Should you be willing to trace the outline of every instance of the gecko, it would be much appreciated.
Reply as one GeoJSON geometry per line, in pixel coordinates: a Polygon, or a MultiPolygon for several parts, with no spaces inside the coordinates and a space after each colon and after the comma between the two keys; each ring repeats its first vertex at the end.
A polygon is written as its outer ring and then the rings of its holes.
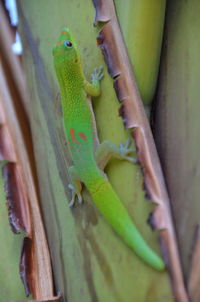
{"type": "Polygon", "coordinates": [[[71,182],[68,187],[72,192],[72,198],[69,205],[72,207],[77,199],[79,203],[82,203],[82,185],[84,185],[89,192],[96,207],[107,222],[114,230],[133,251],[139,257],[147,264],[160,271],[164,270],[165,266],[164,261],[148,245],[141,235],[125,207],[117,195],[104,172],[104,168],[112,157],[124,160],[135,161],[129,154],[134,150],[129,147],[129,141],[124,144],[120,143],[120,147],[109,141],[102,141],[95,150],[94,145],[95,137],[97,134],[94,128],[93,113],[90,105],[88,101],[88,96],[97,98],[100,94],[100,81],[103,76],[102,67],[96,68],[92,74],[91,83],[87,81],[83,71],[79,49],[73,36],[68,28],[64,28],[61,33],[53,49],[53,57],[55,70],[60,89],[64,129],[67,141],[67,144],[73,165],[69,167],[69,171],[71,182]]]}

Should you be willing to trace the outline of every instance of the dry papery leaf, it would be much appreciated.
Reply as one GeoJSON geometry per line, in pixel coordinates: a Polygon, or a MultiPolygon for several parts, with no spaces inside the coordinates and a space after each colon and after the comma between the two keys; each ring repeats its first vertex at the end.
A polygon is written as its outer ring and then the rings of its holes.
{"type": "Polygon", "coordinates": [[[22,248],[20,266],[20,275],[24,284],[27,297],[30,293],[33,298],[39,301],[59,301],[59,297],[54,297],[51,265],[48,247],[40,210],[38,197],[36,176],[34,165],[33,149],[29,124],[25,106],[27,99],[23,74],[19,60],[11,51],[12,37],[9,24],[5,16],[4,8],[0,2],[0,18],[1,22],[0,31],[0,42],[1,46],[0,61],[0,157],[0,161],[4,163],[3,172],[3,176],[5,180],[5,187],[10,225],[14,233],[25,232],[22,248]]]}
{"type": "Polygon", "coordinates": [[[135,79],[131,66],[115,12],[114,4],[112,0],[93,0],[96,11],[95,24],[101,24],[102,28],[97,39],[100,48],[101,48],[109,73],[114,80],[114,86],[118,100],[121,102],[120,114],[122,117],[126,128],[132,129],[132,135],[135,141],[137,148],[137,154],[144,176],[144,186],[149,198],[156,204],[150,220],[154,229],[160,230],[160,241],[163,254],[170,273],[175,297],[178,302],[188,302],[188,297],[184,285],[177,244],[174,228],[171,216],[170,204],[160,163],[149,123],[144,110],[135,79]]]}

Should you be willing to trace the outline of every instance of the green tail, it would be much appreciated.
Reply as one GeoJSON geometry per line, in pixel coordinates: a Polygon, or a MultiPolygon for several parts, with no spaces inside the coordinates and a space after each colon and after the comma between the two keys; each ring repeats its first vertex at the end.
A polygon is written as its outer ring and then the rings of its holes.
{"type": "Polygon", "coordinates": [[[120,200],[117,195],[114,191],[110,183],[99,173],[95,178],[98,181],[95,181],[96,185],[91,185],[86,183],[87,188],[92,196],[93,201],[100,212],[117,233],[122,237],[125,242],[135,253],[139,257],[152,267],[160,271],[164,270],[165,266],[163,261],[147,244],[137,229],[130,217],[127,211],[120,200]]]}

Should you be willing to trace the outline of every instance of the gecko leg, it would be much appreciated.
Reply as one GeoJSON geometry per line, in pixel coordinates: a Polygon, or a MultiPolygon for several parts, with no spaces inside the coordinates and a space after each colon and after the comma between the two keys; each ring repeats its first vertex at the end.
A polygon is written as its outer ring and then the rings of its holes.
{"type": "Polygon", "coordinates": [[[73,207],[75,203],[76,197],[78,198],[78,201],[80,205],[83,201],[81,194],[82,186],[81,182],[80,177],[79,177],[75,167],[74,166],[70,166],[69,168],[69,172],[71,180],[71,184],[68,185],[68,187],[72,192],[72,198],[69,204],[69,207],[73,207]]]}
{"type": "Polygon", "coordinates": [[[120,146],[118,147],[113,143],[109,141],[105,141],[99,145],[96,151],[95,158],[99,167],[100,167],[103,171],[106,166],[108,162],[112,157],[122,160],[127,160],[133,163],[137,163],[137,159],[128,155],[128,154],[136,151],[135,148],[130,148],[130,139],[128,139],[125,144],[120,143],[120,146]]]}
{"type": "Polygon", "coordinates": [[[96,97],[100,95],[100,81],[103,77],[104,76],[103,71],[102,73],[103,68],[101,65],[99,68],[95,68],[94,71],[91,76],[92,83],[89,83],[86,79],[84,82],[84,87],[86,92],[91,96],[92,96],[96,97]]]}

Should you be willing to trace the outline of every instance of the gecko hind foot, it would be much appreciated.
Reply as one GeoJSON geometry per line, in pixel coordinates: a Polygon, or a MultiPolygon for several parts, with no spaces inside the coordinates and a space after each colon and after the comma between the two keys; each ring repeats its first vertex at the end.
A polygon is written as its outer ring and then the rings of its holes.
{"type": "Polygon", "coordinates": [[[119,152],[121,156],[122,159],[125,159],[133,163],[136,163],[137,162],[137,158],[129,156],[128,155],[129,153],[136,152],[136,149],[134,148],[129,148],[130,144],[131,144],[131,140],[128,138],[125,144],[121,143],[120,142],[119,152]]]}
{"type": "Polygon", "coordinates": [[[72,198],[70,202],[69,203],[69,207],[74,207],[76,199],[77,196],[78,199],[78,203],[81,204],[83,203],[83,200],[81,194],[78,192],[77,191],[75,187],[71,184],[69,184],[68,187],[72,192],[72,198]]]}

